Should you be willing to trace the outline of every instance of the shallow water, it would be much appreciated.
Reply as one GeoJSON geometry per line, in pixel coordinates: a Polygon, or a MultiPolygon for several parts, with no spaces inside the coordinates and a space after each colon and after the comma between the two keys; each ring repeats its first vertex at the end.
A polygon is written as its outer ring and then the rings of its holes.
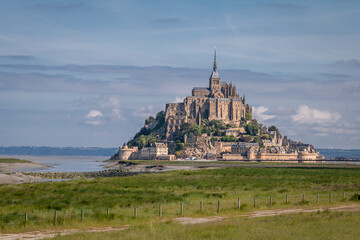
{"type": "MultiPolygon", "coordinates": [[[[27,160],[43,164],[50,168],[38,168],[40,169],[28,168],[18,169],[15,171],[29,172],[27,171],[36,172],[83,172],[100,171],[104,169],[102,165],[104,165],[103,161],[110,158],[105,156],[16,156],[12,155],[11,157],[20,159],[27,160]]],[[[1,158],[6,156],[0,156],[1,158]]]]}

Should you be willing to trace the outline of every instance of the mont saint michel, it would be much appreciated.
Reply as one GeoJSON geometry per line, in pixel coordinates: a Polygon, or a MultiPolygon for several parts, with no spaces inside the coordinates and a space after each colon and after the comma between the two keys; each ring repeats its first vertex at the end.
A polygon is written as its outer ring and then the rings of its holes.
{"type": "Polygon", "coordinates": [[[348,240],[360,239],[360,0],[301,1],[279,0],[204,1],[92,0],[0,0],[0,240],[32,239],[71,240],[282,240],[348,240]]]}
{"type": "Polygon", "coordinates": [[[150,160],[154,159],[163,160],[173,160],[178,158],[197,159],[244,160],[263,160],[271,161],[284,160],[306,162],[323,159],[313,145],[291,140],[286,136],[282,136],[279,129],[275,126],[265,126],[254,119],[252,107],[246,101],[245,93],[240,97],[236,87],[230,82],[222,81],[218,71],[215,47],[213,65],[207,87],[192,87],[191,96],[187,96],[181,103],[167,103],[165,110],[157,113],[156,117],[150,116],[145,122],[145,126],[127,143],[120,147],[118,152],[111,158],[121,160],[137,159],[150,160]]]}

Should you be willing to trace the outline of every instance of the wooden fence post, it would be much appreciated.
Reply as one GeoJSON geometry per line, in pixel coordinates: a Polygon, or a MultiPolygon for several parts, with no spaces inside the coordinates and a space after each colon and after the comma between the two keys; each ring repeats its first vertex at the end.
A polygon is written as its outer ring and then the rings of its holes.
{"type": "Polygon", "coordinates": [[[330,191],[329,196],[329,202],[332,203],[332,195],[330,191]]]}
{"type": "Polygon", "coordinates": [[[217,211],[219,214],[220,210],[220,200],[218,200],[218,204],[217,211]]]}
{"type": "Polygon", "coordinates": [[[200,211],[203,211],[203,203],[204,202],[200,201],[200,211]]]}
{"type": "Polygon", "coordinates": [[[28,215],[29,214],[25,213],[25,226],[27,224],[28,220],[28,215]]]}
{"type": "Polygon", "coordinates": [[[107,209],[107,217],[109,220],[110,213],[110,209],[108,207],[107,209]]]}
{"type": "Polygon", "coordinates": [[[317,194],[317,204],[319,204],[319,194],[317,194]]]}
{"type": "Polygon", "coordinates": [[[241,207],[241,202],[239,197],[238,199],[238,209],[242,208],[241,207]]]}
{"type": "Polygon", "coordinates": [[[137,218],[137,207],[134,207],[134,218],[137,218]]]}
{"type": "Polygon", "coordinates": [[[54,214],[54,225],[56,225],[57,221],[57,212],[55,209],[54,214]]]}
{"type": "Polygon", "coordinates": [[[180,215],[183,216],[183,203],[181,203],[180,206],[180,215]]]}
{"type": "Polygon", "coordinates": [[[254,207],[256,207],[256,196],[254,196],[254,207]]]}
{"type": "Polygon", "coordinates": [[[81,221],[84,222],[84,211],[85,210],[81,209],[81,221]]]}

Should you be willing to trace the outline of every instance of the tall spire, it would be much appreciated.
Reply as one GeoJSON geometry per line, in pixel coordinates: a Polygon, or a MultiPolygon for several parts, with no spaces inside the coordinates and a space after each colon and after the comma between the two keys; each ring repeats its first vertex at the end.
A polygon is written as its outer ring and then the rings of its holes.
{"type": "Polygon", "coordinates": [[[217,69],[216,56],[216,45],[214,48],[214,58],[213,71],[215,71],[216,73],[217,69]]]}

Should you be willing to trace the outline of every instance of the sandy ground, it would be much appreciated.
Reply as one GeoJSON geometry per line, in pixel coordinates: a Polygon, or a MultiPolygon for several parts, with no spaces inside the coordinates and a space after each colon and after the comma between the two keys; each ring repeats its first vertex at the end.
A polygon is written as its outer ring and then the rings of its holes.
{"type": "Polygon", "coordinates": [[[0,185],[3,184],[17,184],[29,182],[35,182],[39,180],[40,178],[35,177],[22,174],[23,173],[18,173],[4,174],[0,173],[0,185]]]}
{"type": "MultiPolygon", "coordinates": [[[[267,217],[287,214],[302,213],[307,213],[314,212],[323,211],[327,209],[331,211],[339,212],[344,211],[360,211],[360,204],[351,204],[347,205],[340,205],[332,207],[326,208],[322,207],[314,208],[302,208],[284,209],[262,210],[251,212],[246,214],[238,215],[236,216],[243,217],[254,218],[263,217],[267,217]]],[[[211,216],[209,217],[195,218],[183,217],[179,217],[174,219],[174,221],[183,224],[197,224],[210,222],[217,221],[227,218],[231,218],[235,216],[226,217],[228,216],[221,217],[215,216],[211,216]]]]}
{"type": "Polygon", "coordinates": [[[22,170],[23,169],[30,169],[28,170],[35,169],[44,169],[48,168],[48,166],[38,163],[33,162],[31,163],[0,163],[0,173],[3,172],[18,172],[22,170]]]}
{"type": "Polygon", "coordinates": [[[59,235],[66,235],[78,233],[83,232],[103,232],[116,231],[120,231],[124,230],[128,228],[128,225],[125,226],[116,228],[112,227],[97,228],[83,229],[75,229],[55,230],[37,231],[21,233],[17,233],[11,234],[13,233],[5,234],[0,234],[0,240],[18,240],[16,239],[23,240],[23,239],[30,240],[34,240],[47,238],[51,238],[55,237],[59,235]]]}
{"type": "Polygon", "coordinates": [[[40,178],[38,178],[31,176],[27,176],[23,174],[18,172],[22,170],[23,169],[44,169],[48,168],[47,166],[39,163],[31,162],[33,163],[0,163],[0,185],[3,184],[16,184],[28,182],[33,182],[38,180],[40,178]],[[4,173],[8,173],[9,174],[4,174],[4,173]]]}

